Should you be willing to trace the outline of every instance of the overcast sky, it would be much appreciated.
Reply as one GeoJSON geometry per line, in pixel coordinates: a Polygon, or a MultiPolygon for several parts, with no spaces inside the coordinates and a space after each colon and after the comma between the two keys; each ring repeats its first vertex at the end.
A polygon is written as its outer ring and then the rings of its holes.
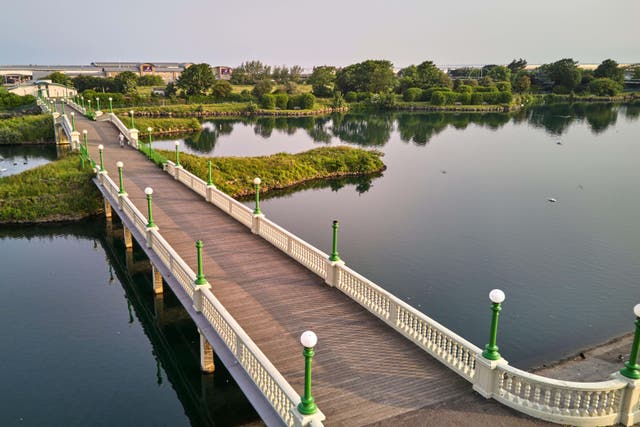
{"type": "Polygon", "coordinates": [[[598,63],[609,57],[620,62],[640,62],[640,0],[480,0],[474,1],[386,0],[353,1],[349,0],[301,1],[279,0],[181,0],[170,2],[163,0],[111,0],[107,1],[77,0],[55,1],[45,0],[7,1],[1,6],[0,45],[0,64],[88,64],[95,61],[178,62],[206,62],[212,65],[236,66],[245,61],[255,59],[269,65],[347,65],[367,59],[389,59],[397,68],[431,59],[438,64],[506,64],[514,58],[525,58],[530,64],[550,62],[570,56],[582,63],[598,63]]]}

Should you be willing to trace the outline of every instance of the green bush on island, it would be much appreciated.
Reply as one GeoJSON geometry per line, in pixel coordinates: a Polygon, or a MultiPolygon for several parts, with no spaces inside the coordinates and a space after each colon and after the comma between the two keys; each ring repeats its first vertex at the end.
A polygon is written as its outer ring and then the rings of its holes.
{"type": "MultiPolygon", "coordinates": [[[[217,157],[207,158],[181,153],[180,158],[180,164],[186,169],[206,181],[208,177],[208,168],[207,161],[212,161],[212,181],[220,190],[234,197],[252,194],[254,190],[251,182],[256,176],[262,179],[261,191],[285,188],[308,181],[343,176],[366,175],[382,171],[385,167],[381,159],[382,153],[378,151],[347,147],[324,147],[297,154],[280,153],[268,156],[244,158],[238,157],[217,157]]],[[[169,151],[156,150],[159,154],[169,158],[174,158],[173,152],[169,151]]]]}
{"type": "Polygon", "coordinates": [[[94,175],[90,167],[80,168],[79,155],[73,154],[62,159],[34,169],[29,170],[17,175],[0,178],[0,223],[42,222],[77,219],[98,213],[101,209],[101,195],[91,180],[94,175]]]}
{"type": "MultiPolygon", "coordinates": [[[[147,128],[152,127],[152,135],[157,134],[182,132],[191,132],[200,130],[201,128],[200,122],[195,118],[159,118],[135,117],[134,121],[135,127],[140,130],[139,139],[143,141],[148,141],[148,133],[147,128]]],[[[121,114],[120,118],[122,122],[128,125],[131,120],[130,116],[128,117],[121,114]]]]}
{"type": "Polygon", "coordinates": [[[34,104],[36,100],[34,96],[30,95],[21,96],[8,92],[5,88],[0,87],[0,110],[8,110],[32,104],[34,104]]]}
{"type": "Polygon", "coordinates": [[[53,121],[52,116],[48,114],[40,114],[42,115],[23,116],[0,120],[0,144],[13,144],[25,142],[42,142],[54,140],[53,121]]]}

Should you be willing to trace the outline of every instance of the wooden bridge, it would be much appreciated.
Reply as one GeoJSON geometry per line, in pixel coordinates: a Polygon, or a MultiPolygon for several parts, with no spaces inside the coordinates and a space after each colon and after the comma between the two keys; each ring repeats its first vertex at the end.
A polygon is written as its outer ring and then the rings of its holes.
{"type": "MultiPolygon", "coordinates": [[[[390,425],[411,419],[413,424],[437,405],[457,400],[464,402],[483,400],[473,391],[530,415],[552,421],[580,425],[631,424],[640,418],[638,383],[621,376],[601,383],[573,383],[540,377],[509,366],[503,359],[494,361],[483,358],[480,348],[470,343],[339,262],[331,262],[325,254],[202,181],[170,161],[161,170],[137,150],[137,131],[130,133],[114,114],[107,114],[104,121],[91,121],[76,113],[71,129],[67,119],[62,128],[68,133],[86,129],[88,154],[98,165],[102,158],[103,172],[98,166],[95,182],[104,197],[107,217],[113,208],[122,221],[128,246],[134,236],[153,264],[156,292],[162,292],[163,281],[170,286],[201,332],[202,368],[212,369],[211,345],[267,425],[343,425],[347,426],[390,425]],[[319,409],[315,414],[303,415],[296,409],[304,387],[305,373],[300,336],[304,330],[312,330],[319,336],[313,361],[313,395],[319,409]],[[196,285],[197,260],[195,241],[203,240],[202,265],[208,284],[196,285]],[[148,225],[146,187],[152,188],[153,228],[148,225]],[[117,133],[124,132],[129,141],[125,149],[118,146],[117,133]],[[123,182],[119,185],[117,162],[123,162],[123,182]]],[[[494,405],[493,409],[500,417],[520,417],[517,413],[494,405]]],[[[67,103],[81,113],[85,111],[67,99],[67,103]]],[[[518,424],[534,423],[531,419],[517,419],[518,424]]],[[[419,424],[439,424],[424,418],[419,424]]]]}

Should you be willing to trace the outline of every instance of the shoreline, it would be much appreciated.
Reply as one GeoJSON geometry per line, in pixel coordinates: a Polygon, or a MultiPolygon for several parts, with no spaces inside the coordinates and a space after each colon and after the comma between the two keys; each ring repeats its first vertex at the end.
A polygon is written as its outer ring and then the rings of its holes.
{"type": "Polygon", "coordinates": [[[635,332],[628,332],[605,341],[579,350],[547,364],[532,368],[529,372],[539,375],[566,381],[589,382],[605,381],[610,379],[610,375],[624,368],[624,364],[628,359],[635,332]]]}

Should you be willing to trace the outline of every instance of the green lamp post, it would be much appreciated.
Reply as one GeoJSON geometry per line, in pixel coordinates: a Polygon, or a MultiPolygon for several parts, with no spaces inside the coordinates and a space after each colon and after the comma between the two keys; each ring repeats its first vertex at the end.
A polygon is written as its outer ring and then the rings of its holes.
{"type": "Polygon", "coordinates": [[[131,117],[131,129],[135,129],[134,120],[134,111],[132,110],[130,110],[129,113],[131,117]]]}
{"type": "Polygon", "coordinates": [[[176,140],[175,143],[175,150],[176,166],[180,166],[179,151],[180,142],[176,140]]]}
{"type": "Polygon", "coordinates": [[[89,156],[88,155],[88,148],[87,135],[88,133],[86,129],[84,130],[83,131],[84,147],[85,151],[85,155],[89,156]]]}
{"type": "Polygon", "coordinates": [[[125,192],[123,182],[123,162],[119,161],[116,164],[116,165],[118,169],[119,177],[119,194],[125,194],[125,192]]]}
{"type": "Polygon", "coordinates": [[[206,279],[203,272],[202,257],[202,252],[203,242],[200,240],[196,240],[197,262],[197,266],[198,270],[197,275],[195,282],[196,285],[203,285],[207,283],[206,279]]]}
{"type": "Polygon", "coordinates": [[[108,98],[109,102],[109,105],[110,113],[113,114],[112,103],[113,98],[111,97],[108,98]]]}
{"type": "Polygon", "coordinates": [[[100,170],[101,172],[105,170],[104,168],[103,157],[103,151],[104,147],[101,143],[98,147],[99,151],[100,165],[100,170]]]}
{"type": "Polygon", "coordinates": [[[317,407],[314,401],[314,399],[311,393],[311,371],[312,359],[315,353],[313,349],[317,343],[317,337],[315,333],[311,331],[305,331],[301,336],[300,341],[304,348],[303,355],[305,358],[305,380],[304,393],[298,406],[298,409],[301,414],[308,415],[312,415],[317,411],[317,407]]]}
{"type": "Polygon", "coordinates": [[[636,317],[635,324],[635,333],[629,360],[625,363],[625,367],[619,372],[624,376],[628,378],[636,380],[640,378],[640,366],[637,362],[640,343],[640,304],[637,304],[633,310],[636,317]]]}
{"type": "Polygon", "coordinates": [[[75,112],[72,111],[70,114],[71,115],[72,127],[72,131],[73,131],[77,130],[75,128],[75,112]]]}
{"type": "Polygon", "coordinates": [[[82,96],[84,95],[80,96],[82,108],[85,109],[84,96],[82,96]]]}
{"type": "Polygon", "coordinates": [[[97,96],[95,99],[96,99],[96,104],[97,106],[96,111],[99,111],[100,109],[100,100],[97,96]]]}
{"type": "Polygon", "coordinates": [[[484,358],[491,360],[499,360],[501,356],[498,351],[498,347],[496,344],[498,322],[498,318],[501,308],[501,303],[505,300],[505,295],[503,291],[498,289],[495,289],[490,292],[489,297],[492,303],[492,307],[491,309],[493,313],[492,318],[490,336],[489,344],[486,345],[482,354],[484,358]]]}
{"type": "Polygon", "coordinates": [[[260,215],[261,211],[259,207],[259,192],[261,181],[260,177],[256,177],[253,181],[254,186],[255,190],[255,208],[253,212],[254,215],[260,215]]]}
{"type": "Polygon", "coordinates": [[[150,187],[146,187],[144,191],[146,195],[148,208],[148,221],[147,226],[148,228],[153,227],[155,227],[152,216],[152,199],[153,189],[150,187]]]}
{"type": "Polygon", "coordinates": [[[212,164],[210,160],[208,160],[208,179],[207,184],[208,186],[212,186],[213,185],[212,180],[212,164]]]}
{"type": "Polygon", "coordinates": [[[91,113],[91,99],[87,99],[88,104],[87,111],[89,113],[91,113]]]}
{"type": "Polygon", "coordinates": [[[152,146],[152,128],[150,127],[147,128],[149,140],[148,143],[149,144],[148,149],[148,158],[151,158],[152,146]]]}
{"type": "Polygon", "coordinates": [[[337,220],[334,220],[332,224],[333,231],[332,246],[332,252],[329,258],[330,261],[335,262],[341,261],[337,248],[338,230],[339,225],[337,220]]]}
{"type": "Polygon", "coordinates": [[[61,104],[61,114],[64,115],[65,113],[65,101],[66,100],[62,99],[61,104]]]}

